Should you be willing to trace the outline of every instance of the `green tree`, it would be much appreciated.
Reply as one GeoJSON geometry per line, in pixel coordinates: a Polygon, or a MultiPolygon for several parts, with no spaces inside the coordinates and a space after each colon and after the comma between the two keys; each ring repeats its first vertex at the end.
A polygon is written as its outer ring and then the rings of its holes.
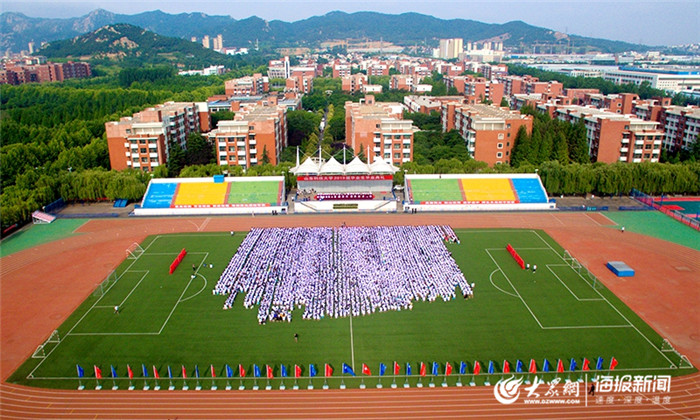
{"type": "Polygon", "coordinates": [[[214,148],[201,133],[192,132],[188,136],[186,141],[187,143],[187,147],[185,161],[187,165],[202,165],[212,163],[215,161],[214,148]]]}
{"type": "Polygon", "coordinates": [[[179,144],[175,143],[170,145],[168,159],[166,164],[168,172],[172,177],[177,177],[185,166],[186,162],[186,153],[179,144]]]}

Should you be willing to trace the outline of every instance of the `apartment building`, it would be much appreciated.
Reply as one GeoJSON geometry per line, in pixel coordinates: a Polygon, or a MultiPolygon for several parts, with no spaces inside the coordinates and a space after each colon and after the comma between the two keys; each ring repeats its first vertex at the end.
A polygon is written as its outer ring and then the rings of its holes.
{"type": "Polygon", "coordinates": [[[413,157],[413,141],[414,133],[417,129],[410,120],[403,120],[403,105],[399,103],[376,103],[373,95],[369,95],[359,102],[345,102],[346,120],[346,144],[351,147],[357,154],[361,150],[368,154],[372,161],[379,159],[386,161],[398,166],[405,162],[411,161],[413,157]]]}
{"type": "Polygon", "coordinates": [[[599,109],[606,110],[610,112],[621,114],[630,114],[632,111],[635,104],[639,99],[638,95],[630,93],[612,94],[605,95],[596,93],[585,93],[579,103],[580,105],[593,107],[599,109]]]}
{"type": "Polygon", "coordinates": [[[452,102],[447,102],[442,105],[442,112],[443,130],[448,131],[455,128],[465,140],[467,149],[470,154],[474,159],[486,162],[491,166],[510,162],[511,153],[515,138],[520,127],[524,126],[529,134],[532,130],[533,118],[528,115],[522,115],[518,112],[495,106],[482,104],[468,105],[452,102]]]}
{"type": "Polygon", "coordinates": [[[453,39],[440,39],[439,44],[439,50],[438,57],[444,59],[449,59],[458,58],[460,54],[464,52],[463,43],[463,39],[459,38],[455,38],[453,39]]]}
{"type": "Polygon", "coordinates": [[[368,83],[368,78],[365,74],[357,73],[357,74],[345,76],[341,77],[341,89],[346,92],[353,93],[361,91],[362,87],[368,83]]]}
{"type": "Polygon", "coordinates": [[[504,85],[485,78],[470,76],[447,76],[443,78],[448,89],[453,87],[467,98],[467,102],[472,104],[481,103],[485,101],[490,101],[495,104],[500,104],[504,94],[504,85]]]}
{"type": "Polygon", "coordinates": [[[409,112],[418,113],[429,114],[434,111],[437,112],[441,112],[443,103],[449,102],[456,103],[463,103],[464,99],[462,96],[443,96],[441,97],[425,96],[408,95],[404,97],[404,105],[408,108],[409,112]]]}
{"type": "Polygon", "coordinates": [[[179,144],[182,148],[186,148],[186,137],[193,132],[207,132],[210,128],[210,120],[207,103],[184,103],[169,102],[146,109],[129,117],[125,117],[117,121],[107,122],[105,126],[109,152],[111,168],[115,170],[121,170],[129,168],[140,169],[144,171],[151,171],[156,167],[165,165],[169,156],[170,148],[175,144],[179,144]]]}
{"type": "Polygon", "coordinates": [[[313,89],[313,76],[305,76],[301,74],[293,74],[291,78],[286,79],[285,90],[288,91],[299,92],[307,94],[313,89]]]}
{"type": "Polygon", "coordinates": [[[600,109],[572,105],[558,108],[555,112],[555,118],[575,124],[582,120],[585,124],[591,159],[595,162],[613,163],[618,162],[632,162],[636,163],[644,161],[659,162],[663,133],[659,128],[659,123],[640,119],[632,115],[623,115],[600,109]]]}
{"type": "Polygon", "coordinates": [[[235,165],[247,168],[261,164],[266,154],[270,164],[277,166],[282,149],[287,146],[286,108],[275,103],[269,104],[258,103],[249,105],[239,110],[233,120],[219,121],[217,128],[208,134],[209,140],[215,145],[217,152],[217,164],[222,165],[235,165]]]}
{"type": "Polygon", "coordinates": [[[502,77],[508,75],[508,67],[504,64],[489,64],[483,63],[480,68],[481,72],[486,79],[492,79],[498,77],[502,77]]]}
{"type": "Polygon", "coordinates": [[[504,85],[504,95],[509,96],[509,97],[515,94],[543,94],[546,99],[552,98],[562,95],[563,91],[563,83],[555,81],[542,82],[537,78],[528,75],[522,76],[505,75],[496,77],[496,80],[504,85]]]}
{"type": "Polygon", "coordinates": [[[332,78],[341,78],[345,77],[350,76],[352,72],[351,73],[352,68],[351,64],[343,62],[338,62],[338,61],[332,64],[332,78]]]}
{"type": "Polygon", "coordinates": [[[38,83],[51,82],[61,82],[68,79],[77,78],[86,78],[91,76],[91,68],[89,63],[81,62],[52,63],[34,64],[26,65],[20,62],[6,62],[4,70],[0,70],[0,84],[20,85],[21,84],[34,82],[38,83]]]}
{"type": "Polygon", "coordinates": [[[418,76],[405,75],[401,74],[402,75],[392,75],[390,81],[390,89],[395,90],[403,90],[412,91],[413,85],[419,84],[422,77],[418,76]]]}
{"type": "Polygon", "coordinates": [[[252,76],[247,76],[235,79],[227,80],[225,83],[225,92],[227,96],[248,96],[261,95],[266,92],[269,92],[269,78],[259,73],[257,73],[252,76]]]}
{"type": "Polygon", "coordinates": [[[290,57],[286,56],[281,60],[273,60],[269,61],[268,66],[268,78],[288,79],[291,75],[291,68],[289,58],[290,57]]]}
{"type": "Polygon", "coordinates": [[[658,117],[664,134],[663,141],[663,148],[672,151],[676,151],[680,149],[688,149],[697,141],[700,134],[700,108],[692,107],[668,106],[662,107],[658,117]]]}

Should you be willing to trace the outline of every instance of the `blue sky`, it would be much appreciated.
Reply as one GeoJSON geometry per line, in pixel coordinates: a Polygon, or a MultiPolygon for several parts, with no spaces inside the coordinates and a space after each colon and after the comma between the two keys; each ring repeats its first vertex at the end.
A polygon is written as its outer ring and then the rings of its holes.
{"type": "Polygon", "coordinates": [[[423,13],[445,19],[457,18],[472,19],[489,23],[502,23],[514,20],[521,20],[530,24],[579,35],[620,40],[651,45],[672,45],[692,43],[700,43],[700,0],[653,1],[643,0],[589,1],[569,0],[492,1],[474,0],[406,0],[342,1],[223,0],[204,1],[180,0],[151,0],[147,1],[123,0],[3,0],[0,4],[0,10],[21,12],[31,17],[53,17],[60,18],[84,15],[99,7],[116,13],[132,14],[159,9],[168,13],[201,12],[212,15],[228,15],[236,19],[242,19],[253,15],[269,20],[295,21],[337,10],[348,12],[373,11],[394,14],[409,12],[423,13]]]}

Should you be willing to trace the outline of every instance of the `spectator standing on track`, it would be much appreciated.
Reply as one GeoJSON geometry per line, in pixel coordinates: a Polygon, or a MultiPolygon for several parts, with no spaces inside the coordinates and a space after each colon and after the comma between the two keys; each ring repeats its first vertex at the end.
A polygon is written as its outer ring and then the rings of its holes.
{"type": "Polygon", "coordinates": [[[588,392],[589,395],[595,396],[595,383],[592,383],[590,388],[588,392]]]}

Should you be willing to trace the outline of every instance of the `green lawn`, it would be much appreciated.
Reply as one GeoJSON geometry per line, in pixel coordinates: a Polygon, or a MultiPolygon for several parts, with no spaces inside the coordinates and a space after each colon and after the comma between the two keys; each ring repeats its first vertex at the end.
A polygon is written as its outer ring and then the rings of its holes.
{"type": "MultiPolygon", "coordinates": [[[[161,372],[160,386],[167,386],[167,366],[172,366],[175,387],[182,387],[181,364],[188,370],[188,386],[195,386],[194,367],[198,364],[204,387],[211,387],[209,365],[214,364],[219,390],[226,386],[225,365],[229,364],[235,372],[231,385],[238,387],[237,365],[242,364],[250,375],[254,364],[274,367],[273,387],[278,387],[281,363],[292,375],[294,363],[303,367],[302,376],[308,376],[311,362],[322,376],[324,363],[330,363],[336,371],[327,384],[338,388],[342,379],[348,387],[359,387],[361,365],[366,362],[375,376],[363,379],[367,387],[376,384],[379,363],[385,363],[389,375],[394,361],[400,362],[402,376],[408,361],[414,369],[409,382],[415,385],[420,361],[428,365],[428,377],[433,360],[439,362],[441,374],[447,361],[456,369],[447,382],[455,384],[460,360],[468,363],[470,373],[476,360],[482,364],[482,373],[475,381],[480,384],[486,379],[485,370],[491,360],[495,362],[497,375],[491,375],[491,382],[498,380],[504,358],[514,367],[519,358],[526,366],[533,357],[540,371],[545,357],[555,366],[560,357],[568,370],[570,357],[576,359],[579,370],[584,356],[593,362],[602,355],[606,369],[613,355],[619,362],[618,370],[633,374],[637,371],[678,375],[696,371],[690,368],[668,369],[672,363],[679,363],[674,353],[659,351],[663,339],[598,282],[597,288],[563,262],[561,248],[542,231],[520,230],[457,230],[462,243],[447,245],[469,282],[476,283],[474,299],[415,303],[410,311],[380,313],[354,318],[302,320],[300,308],[294,311],[292,323],[257,324],[257,309],[243,309],[240,296],[231,310],[221,310],[226,297],[212,295],[211,290],[246,234],[182,234],[148,237],[142,245],[147,251],[136,260],[127,260],[116,270],[119,279],[103,297],[89,297],[59,329],[61,343],[47,343],[45,359],[28,359],[9,381],[34,386],[69,388],[77,387],[76,364],[80,364],[87,374],[82,383],[95,387],[93,365],[99,365],[105,378],[109,377],[110,365],[114,365],[120,378],[116,382],[123,390],[128,384],[126,364],[135,369],[136,385],[142,388],[141,363],[149,367],[149,384],[153,386],[152,365],[161,372]],[[519,269],[504,248],[510,242],[526,261],[539,267],[536,273],[519,269]],[[173,275],[167,274],[170,263],[184,246],[189,252],[173,275]],[[356,378],[341,377],[342,362],[355,366],[356,378]],[[197,275],[191,279],[193,263],[197,268],[197,275]],[[120,313],[115,315],[113,305],[120,305],[120,313]]],[[[242,382],[250,390],[255,379],[248,377],[242,382]]],[[[313,379],[317,388],[323,384],[323,377],[313,379]]],[[[305,388],[310,378],[302,378],[298,384],[305,388]]],[[[104,387],[112,387],[112,378],[103,381],[104,387]]],[[[390,376],[382,380],[387,387],[394,378],[390,376]]],[[[295,380],[288,378],[284,382],[290,388],[295,380]]],[[[464,383],[471,381],[471,374],[461,378],[464,383]]],[[[260,378],[257,385],[265,386],[267,380],[260,378]]],[[[395,379],[401,386],[406,378],[400,377],[395,379]]],[[[421,379],[426,386],[431,378],[421,379]]]]}

